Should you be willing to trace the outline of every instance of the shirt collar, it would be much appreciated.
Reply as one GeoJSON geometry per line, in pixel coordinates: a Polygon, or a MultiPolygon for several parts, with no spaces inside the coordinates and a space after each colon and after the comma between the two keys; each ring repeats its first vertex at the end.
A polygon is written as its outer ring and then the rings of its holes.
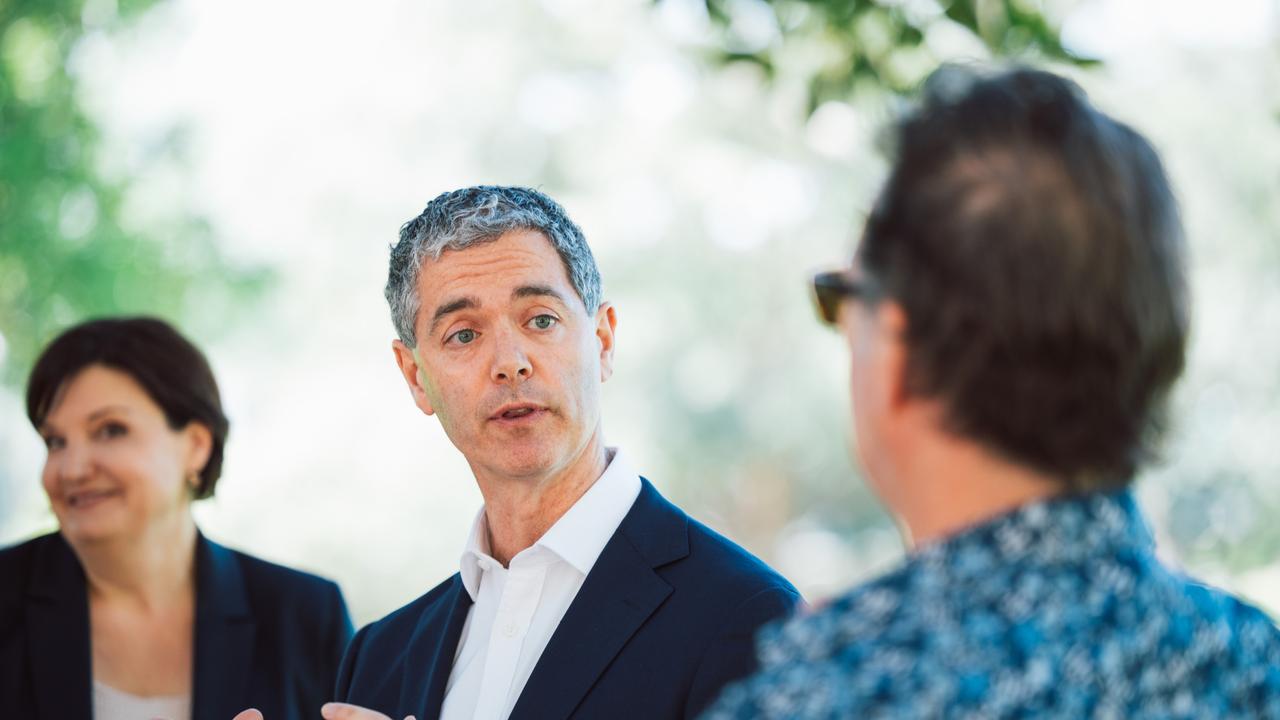
{"type": "Polygon", "coordinates": [[[484,506],[482,506],[475,517],[463,552],[460,559],[460,574],[465,589],[474,603],[478,598],[480,580],[484,571],[480,563],[497,562],[492,559],[487,536],[487,524],[484,506]]]}
{"type": "MultiPolygon", "coordinates": [[[[618,448],[606,448],[611,457],[604,472],[534,545],[550,551],[585,576],[589,573],[597,559],[640,493],[641,481],[626,455],[618,448]]],[[[489,545],[486,514],[482,506],[474,521],[460,563],[460,572],[464,587],[474,602],[478,596],[481,578],[485,570],[497,566],[497,561],[492,558],[489,545]]]]}
{"type": "Polygon", "coordinates": [[[885,607],[899,608],[901,614],[918,615],[946,610],[951,618],[984,612],[1007,592],[1011,577],[1044,573],[1047,568],[1073,575],[1070,583],[1055,585],[1047,592],[1076,603],[1080,579],[1094,575],[1101,563],[1118,559],[1143,562],[1154,550],[1153,538],[1129,490],[1060,496],[1025,505],[909,555],[901,566],[838,597],[822,610],[764,627],[756,638],[762,667],[774,667],[800,659],[820,658],[851,644],[870,642],[869,635],[884,624],[885,607]]]}
{"type": "Polygon", "coordinates": [[[1005,563],[1037,563],[1086,562],[1092,559],[1129,550],[1149,553],[1153,548],[1154,541],[1130,491],[1126,489],[1109,492],[1095,492],[1077,495],[1064,495],[1027,504],[933,545],[921,548],[914,559],[928,563],[943,561],[960,575],[970,566],[960,560],[980,550],[993,553],[993,558],[1005,563]]]}

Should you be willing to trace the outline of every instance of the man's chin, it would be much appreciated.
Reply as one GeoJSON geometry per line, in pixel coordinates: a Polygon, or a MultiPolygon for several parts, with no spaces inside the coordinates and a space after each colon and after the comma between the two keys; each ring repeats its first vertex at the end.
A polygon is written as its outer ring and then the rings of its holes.
{"type": "Polygon", "coordinates": [[[539,480],[554,472],[555,464],[541,458],[512,458],[503,463],[502,471],[504,475],[516,479],[539,480]]]}
{"type": "Polygon", "coordinates": [[[507,477],[537,479],[545,476],[554,470],[557,464],[555,454],[545,447],[508,444],[495,454],[495,461],[490,463],[490,467],[507,477]]]}

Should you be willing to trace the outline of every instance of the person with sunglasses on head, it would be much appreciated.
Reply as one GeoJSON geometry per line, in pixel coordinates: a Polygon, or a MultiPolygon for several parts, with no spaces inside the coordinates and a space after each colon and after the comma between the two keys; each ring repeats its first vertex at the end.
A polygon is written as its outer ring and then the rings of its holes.
{"type": "Polygon", "coordinates": [[[1163,565],[1131,490],[1133,478],[1157,451],[1170,390],[1183,370],[1189,318],[1183,234],[1174,197],[1155,150],[1139,133],[1093,108],[1075,84],[1048,73],[1022,68],[992,73],[946,66],[926,82],[923,104],[896,127],[896,158],[849,268],[815,277],[813,290],[823,322],[839,327],[849,345],[854,434],[865,477],[902,529],[909,551],[901,567],[841,595],[817,612],[766,627],[757,639],[761,671],[726,690],[705,718],[1247,718],[1280,717],[1280,632],[1264,612],[1163,565]]]}
{"type": "Polygon", "coordinates": [[[192,517],[192,503],[212,496],[221,476],[228,425],[212,370],[200,350],[163,320],[142,317],[89,320],[62,332],[41,354],[29,376],[26,399],[28,417],[48,448],[42,482],[60,529],[0,552],[0,708],[6,716],[34,720],[224,720],[248,704],[263,708],[279,719],[315,718],[330,692],[352,627],[341,593],[333,582],[238,552],[205,538],[192,517]]]}

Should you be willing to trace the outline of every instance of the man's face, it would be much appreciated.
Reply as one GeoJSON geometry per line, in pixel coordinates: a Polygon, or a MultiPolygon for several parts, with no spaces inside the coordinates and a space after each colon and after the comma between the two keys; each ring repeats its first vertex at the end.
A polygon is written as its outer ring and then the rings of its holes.
{"type": "Polygon", "coordinates": [[[615,314],[607,302],[589,316],[552,244],[538,231],[511,231],[498,239],[458,251],[446,251],[438,260],[425,262],[418,277],[420,308],[416,323],[417,346],[411,349],[395,341],[396,358],[420,409],[437,416],[451,441],[462,452],[476,474],[536,480],[560,473],[584,457],[589,447],[600,442],[600,387],[611,373],[615,314]]]}
{"type": "MultiPolygon", "coordinates": [[[[870,486],[891,507],[894,503],[888,448],[892,441],[899,415],[905,357],[900,336],[906,324],[900,308],[893,300],[883,299],[872,304],[862,298],[848,297],[842,303],[838,321],[849,345],[850,355],[850,388],[855,449],[870,486]]],[[[856,281],[863,274],[855,267],[848,272],[856,281]]]]}

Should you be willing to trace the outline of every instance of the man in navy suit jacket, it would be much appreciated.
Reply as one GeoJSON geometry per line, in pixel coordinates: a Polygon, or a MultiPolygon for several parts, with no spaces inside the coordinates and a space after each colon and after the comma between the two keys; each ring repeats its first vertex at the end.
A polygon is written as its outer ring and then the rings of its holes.
{"type": "Polygon", "coordinates": [[[349,646],[337,679],[337,703],[325,707],[325,717],[512,718],[679,718],[696,716],[726,684],[754,670],[753,634],[761,624],[789,613],[800,600],[794,587],[762,562],[682,512],[628,466],[625,454],[603,444],[600,385],[611,374],[616,310],[601,298],[599,273],[581,232],[557,203],[536,190],[477,186],[443,194],[404,227],[392,253],[387,295],[399,337],[392,347],[419,409],[438,416],[448,436],[469,462],[484,499],[458,573],[402,609],[362,629],[349,646]]]}

